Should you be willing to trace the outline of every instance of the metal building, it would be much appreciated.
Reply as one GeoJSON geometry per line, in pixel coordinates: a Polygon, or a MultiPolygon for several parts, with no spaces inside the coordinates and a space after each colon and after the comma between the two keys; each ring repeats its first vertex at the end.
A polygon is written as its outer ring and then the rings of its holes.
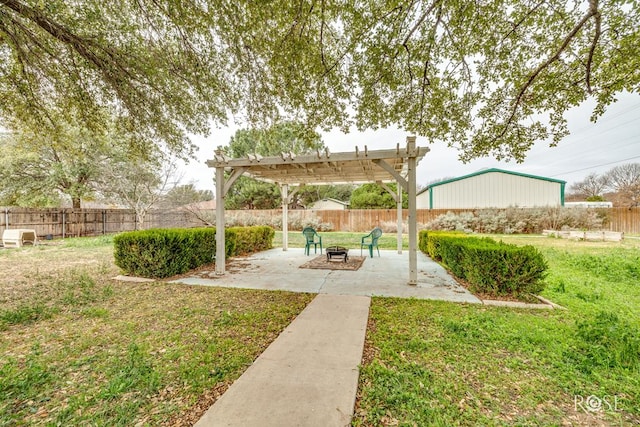
{"type": "Polygon", "coordinates": [[[330,198],[326,198],[321,200],[316,201],[313,205],[308,208],[314,210],[346,210],[349,206],[349,202],[344,202],[336,199],[330,198]]]}
{"type": "Polygon", "coordinates": [[[487,208],[526,207],[563,206],[566,181],[493,168],[432,184],[427,187],[417,195],[417,209],[464,209],[487,208]]]}

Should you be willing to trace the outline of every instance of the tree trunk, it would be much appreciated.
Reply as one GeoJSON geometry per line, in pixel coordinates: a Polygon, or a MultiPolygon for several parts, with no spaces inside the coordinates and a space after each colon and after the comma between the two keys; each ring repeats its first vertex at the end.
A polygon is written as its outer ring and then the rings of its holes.
{"type": "Polygon", "coordinates": [[[81,207],[81,199],[79,198],[72,198],[72,205],[73,209],[80,209],[81,207]]]}
{"type": "Polygon", "coordinates": [[[141,230],[143,229],[144,221],[147,211],[146,209],[142,209],[140,210],[136,210],[136,224],[137,230],[141,230]]]}

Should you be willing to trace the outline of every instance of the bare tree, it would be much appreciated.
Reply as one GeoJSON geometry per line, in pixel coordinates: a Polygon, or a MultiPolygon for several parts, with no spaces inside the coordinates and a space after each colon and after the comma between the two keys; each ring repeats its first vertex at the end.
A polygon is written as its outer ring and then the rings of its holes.
{"type": "Polygon", "coordinates": [[[129,161],[115,161],[109,164],[103,171],[102,193],[108,198],[121,202],[136,212],[137,229],[142,229],[146,214],[155,205],[173,188],[179,183],[181,177],[177,173],[177,167],[175,161],[161,157],[161,158],[133,163],[129,161]]]}
{"type": "Polygon", "coordinates": [[[599,197],[602,197],[607,187],[607,176],[600,176],[594,172],[590,174],[582,181],[573,184],[570,188],[571,192],[580,197],[586,199],[591,199],[599,197]]]}
{"type": "Polygon", "coordinates": [[[621,204],[630,208],[640,205],[640,163],[630,163],[614,167],[605,174],[608,183],[608,187],[617,193],[617,198],[621,204]]]}

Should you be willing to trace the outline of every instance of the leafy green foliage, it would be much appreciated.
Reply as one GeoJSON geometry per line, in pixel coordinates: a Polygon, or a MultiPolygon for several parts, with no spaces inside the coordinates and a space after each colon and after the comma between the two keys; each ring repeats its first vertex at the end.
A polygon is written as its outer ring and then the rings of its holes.
{"type": "Polygon", "coordinates": [[[85,128],[73,117],[70,122],[57,122],[55,133],[45,128],[34,130],[18,128],[7,137],[0,139],[0,147],[6,154],[0,162],[0,201],[7,205],[34,207],[59,205],[62,198],[70,200],[74,208],[80,208],[82,201],[102,199],[128,205],[136,211],[142,211],[142,207],[155,203],[171,175],[172,162],[155,147],[148,147],[143,155],[128,146],[128,136],[117,132],[111,124],[107,129],[95,130],[85,128]]]}
{"type": "Polygon", "coordinates": [[[478,292],[492,296],[507,295],[537,294],[543,290],[545,285],[543,279],[548,266],[543,256],[538,250],[531,246],[520,247],[495,241],[489,238],[481,238],[462,236],[449,233],[434,232],[423,230],[419,236],[419,246],[421,250],[425,251],[434,259],[440,261],[458,278],[468,281],[472,292],[478,292]]]}
{"type": "Polygon", "coordinates": [[[0,35],[4,42],[0,73],[0,116],[4,123],[56,129],[52,116],[76,114],[94,129],[104,125],[103,109],[117,116],[116,126],[133,134],[132,142],[142,147],[161,144],[188,155],[192,149],[186,134],[208,132],[210,124],[224,125],[231,114],[261,128],[284,117],[301,119],[308,129],[339,127],[378,128],[394,124],[432,140],[452,141],[461,151],[461,160],[487,155],[521,160],[534,142],[549,138],[557,144],[568,132],[564,113],[592,97],[596,102],[592,118],[598,118],[619,92],[637,93],[640,81],[637,71],[640,45],[636,29],[640,12],[633,1],[580,3],[561,0],[533,4],[506,0],[486,3],[457,0],[444,3],[381,1],[348,2],[327,0],[319,7],[304,7],[288,0],[245,2],[222,0],[159,3],[153,0],[103,2],[99,0],[30,2],[6,0],[0,4],[0,35]]]}
{"type": "MultiPolygon", "coordinates": [[[[232,136],[228,146],[218,148],[233,158],[245,157],[249,154],[257,154],[263,156],[273,156],[291,152],[295,154],[304,154],[324,147],[320,135],[316,132],[310,131],[302,124],[298,122],[286,122],[264,129],[240,129],[232,136]]],[[[240,177],[231,188],[225,199],[225,209],[274,209],[282,205],[280,191],[277,185],[259,181],[246,177],[240,177]]]]}
{"type": "Polygon", "coordinates": [[[0,170],[0,200],[7,205],[37,207],[51,205],[58,205],[61,194],[72,200],[74,208],[79,208],[81,199],[93,198],[99,174],[99,166],[106,156],[105,140],[86,130],[69,126],[60,126],[59,136],[62,140],[57,140],[46,133],[29,131],[17,132],[6,138],[0,139],[0,145],[4,154],[0,170]]]}
{"type": "MultiPolygon", "coordinates": [[[[378,184],[364,184],[354,190],[351,195],[350,206],[353,209],[394,209],[397,205],[395,199],[388,191],[378,184]]],[[[404,208],[408,208],[408,200],[407,193],[403,191],[402,202],[404,208]]],[[[394,183],[386,185],[396,194],[397,192],[397,184],[394,183]]]]}
{"type": "Polygon", "coordinates": [[[240,129],[233,135],[227,147],[218,147],[231,157],[236,158],[244,157],[249,154],[258,154],[262,156],[277,156],[284,152],[286,153],[303,154],[309,153],[319,149],[323,149],[324,145],[319,134],[314,131],[310,131],[303,123],[289,121],[287,122],[279,123],[265,129],[256,128],[248,129],[240,129]]]}
{"type": "Polygon", "coordinates": [[[238,178],[230,189],[225,198],[225,208],[235,210],[250,209],[254,210],[275,209],[281,206],[281,196],[280,191],[277,185],[256,180],[248,177],[243,176],[238,178]]]}
{"type": "MultiPolygon", "coordinates": [[[[162,278],[184,273],[192,269],[213,262],[216,249],[216,228],[200,228],[198,229],[155,229],[122,233],[114,237],[114,255],[116,265],[129,274],[145,277],[162,278]]],[[[247,253],[270,248],[274,233],[272,228],[264,226],[258,226],[245,229],[239,228],[225,228],[225,256],[229,257],[242,253],[247,253]]]]}
{"type": "Polygon", "coordinates": [[[464,278],[469,281],[471,291],[477,291],[491,295],[504,295],[539,294],[545,287],[543,280],[548,266],[542,255],[538,250],[531,246],[518,247],[505,244],[495,245],[495,242],[485,241],[466,245],[464,252],[464,258],[462,262],[464,278]]]}
{"type": "Polygon", "coordinates": [[[339,185],[304,186],[298,191],[297,196],[302,205],[306,207],[310,206],[315,202],[319,200],[331,198],[336,200],[345,201],[349,201],[354,189],[354,185],[346,184],[339,185]]]}

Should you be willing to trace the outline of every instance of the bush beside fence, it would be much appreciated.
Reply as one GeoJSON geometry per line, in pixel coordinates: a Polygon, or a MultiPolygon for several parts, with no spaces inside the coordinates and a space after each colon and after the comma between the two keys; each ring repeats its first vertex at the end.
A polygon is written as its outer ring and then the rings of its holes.
{"type": "MultiPolygon", "coordinates": [[[[164,278],[183,273],[214,261],[216,250],[216,228],[195,228],[193,229],[154,229],[121,233],[114,237],[114,251],[115,263],[127,274],[144,277],[155,278],[164,278]]],[[[268,249],[272,244],[274,233],[272,228],[264,226],[245,228],[229,228],[225,230],[225,253],[227,257],[268,249]]]]}
{"type": "MultiPolygon", "coordinates": [[[[484,233],[541,233],[543,229],[559,230],[565,227],[587,230],[597,229],[635,234],[640,233],[640,207],[597,209],[551,207],[547,208],[529,208],[450,210],[438,210],[418,209],[416,218],[419,228],[468,229],[484,233]],[[438,221],[427,227],[434,220],[438,221]]],[[[6,229],[34,229],[39,237],[69,237],[92,236],[136,230],[139,226],[134,211],[119,209],[34,209],[10,207],[0,209],[0,234],[6,229]]],[[[397,211],[393,209],[350,209],[346,210],[293,210],[289,212],[289,230],[297,231],[308,225],[322,231],[367,232],[377,226],[387,233],[395,232],[397,228],[397,211]]],[[[190,211],[182,210],[162,211],[153,209],[145,217],[144,229],[196,227],[215,225],[215,210],[190,211]]],[[[282,225],[282,210],[245,210],[241,211],[226,211],[226,226],[245,226],[266,225],[280,231],[282,225]]],[[[407,229],[408,211],[404,209],[402,215],[405,233],[407,229]]]]}
{"type": "Polygon", "coordinates": [[[424,230],[419,233],[419,248],[435,260],[440,261],[457,277],[468,282],[470,291],[493,296],[536,294],[545,289],[543,280],[547,268],[547,264],[542,255],[537,249],[531,246],[517,246],[495,241],[489,238],[470,237],[460,233],[444,233],[424,230]]]}

